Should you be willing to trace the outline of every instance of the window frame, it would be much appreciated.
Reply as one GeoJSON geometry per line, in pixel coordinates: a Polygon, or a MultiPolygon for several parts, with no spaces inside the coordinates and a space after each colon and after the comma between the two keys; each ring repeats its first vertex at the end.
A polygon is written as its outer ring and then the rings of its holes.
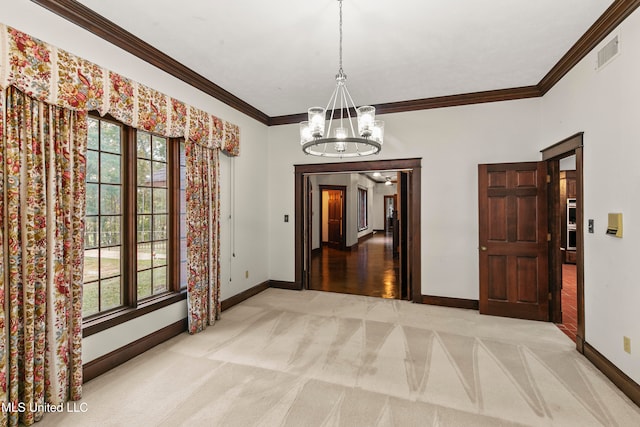
{"type": "Polygon", "coordinates": [[[186,299],[186,288],[181,288],[180,283],[180,147],[183,138],[170,138],[155,134],[167,139],[168,203],[168,240],[167,279],[168,291],[139,300],[137,296],[137,240],[136,227],[137,211],[136,207],[137,199],[137,158],[136,129],[120,122],[108,114],[102,117],[95,112],[89,112],[89,118],[111,122],[121,126],[122,132],[121,148],[122,158],[122,247],[122,306],[91,315],[83,319],[83,337],[86,337],[186,299]]]}
{"type": "Polygon", "coordinates": [[[358,199],[358,232],[361,232],[369,228],[368,217],[368,188],[358,186],[358,199]]]}

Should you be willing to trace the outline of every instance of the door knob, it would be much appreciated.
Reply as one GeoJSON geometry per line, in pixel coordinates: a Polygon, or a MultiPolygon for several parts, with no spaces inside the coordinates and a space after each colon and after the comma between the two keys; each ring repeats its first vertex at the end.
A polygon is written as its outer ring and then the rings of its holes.
{"type": "Polygon", "coordinates": [[[486,246],[482,246],[479,248],[483,251],[486,251],[487,249],[487,247],[486,246]]]}

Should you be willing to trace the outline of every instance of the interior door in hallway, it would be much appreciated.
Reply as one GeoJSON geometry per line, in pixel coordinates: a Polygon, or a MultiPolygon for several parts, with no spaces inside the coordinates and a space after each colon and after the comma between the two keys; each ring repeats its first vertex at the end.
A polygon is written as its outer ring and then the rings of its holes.
{"type": "Polygon", "coordinates": [[[341,189],[332,189],[328,190],[323,190],[323,200],[326,200],[326,224],[327,232],[325,241],[332,247],[341,248],[345,247],[343,220],[345,204],[345,191],[341,189]]]}
{"type": "Polygon", "coordinates": [[[479,244],[480,296],[479,305],[480,313],[501,316],[545,321],[549,319],[547,187],[546,162],[527,162],[525,163],[489,164],[479,165],[479,244]]]}

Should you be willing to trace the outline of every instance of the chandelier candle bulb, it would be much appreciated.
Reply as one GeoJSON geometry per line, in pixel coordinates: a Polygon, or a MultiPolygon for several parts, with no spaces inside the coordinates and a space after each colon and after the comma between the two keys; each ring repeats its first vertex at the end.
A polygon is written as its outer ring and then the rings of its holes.
{"type": "Polygon", "coordinates": [[[362,106],[357,109],[357,114],[359,133],[362,137],[367,138],[371,136],[372,134],[375,116],[375,107],[369,106],[362,106]]]}
{"type": "Polygon", "coordinates": [[[334,143],[334,148],[336,152],[341,153],[345,151],[346,149],[346,145],[344,141],[346,139],[347,135],[347,129],[343,127],[339,127],[335,129],[335,138],[339,140],[338,141],[334,143]]]}
{"type": "Polygon", "coordinates": [[[384,122],[380,120],[375,120],[373,123],[373,130],[372,137],[373,139],[381,144],[383,144],[384,132],[384,122]]]}
{"type": "Polygon", "coordinates": [[[303,144],[312,140],[313,138],[311,134],[311,130],[308,121],[304,121],[300,123],[300,140],[301,144],[303,144]]]}
{"type": "Polygon", "coordinates": [[[308,109],[308,117],[310,126],[311,134],[313,138],[322,138],[324,134],[325,122],[325,109],[321,107],[312,107],[308,109]]]}

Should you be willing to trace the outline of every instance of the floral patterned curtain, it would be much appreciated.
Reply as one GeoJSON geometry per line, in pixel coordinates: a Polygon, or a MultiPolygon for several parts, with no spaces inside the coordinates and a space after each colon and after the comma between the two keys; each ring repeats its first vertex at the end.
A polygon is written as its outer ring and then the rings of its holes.
{"type": "Polygon", "coordinates": [[[0,89],[13,85],[35,99],[72,110],[97,110],[102,115],[109,113],[124,124],[168,137],[183,137],[209,148],[219,148],[230,156],[238,156],[240,140],[238,126],[120,75],[13,28],[0,23],[0,89]]]}
{"type": "Polygon", "coordinates": [[[219,150],[208,149],[189,140],[186,147],[187,167],[187,185],[186,192],[187,214],[186,220],[187,226],[187,263],[189,271],[187,288],[188,318],[188,331],[192,334],[202,331],[209,325],[213,325],[220,315],[219,281],[219,184],[217,175],[219,166],[219,150]]]}
{"type": "Polygon", "coordinates": [[[0,128],[0,208],[7,213],[0,224],[0,298],[5,308],[0,319],[0,400],[6,408],[12,405],[13,410],[1,412],[2,425],[16,426],[19,422],[29,425],[43,417],[42,411],[31,412],[31,408],[46,402],[56,405],[69,399],[76,400],[81,397],[82,377],[81,343],[82,337],[81,312],[83,273],[86,147],[86,114],[44,104],[11,87],[6,90],[5,109],[6,128],[0,128]],[[24,412],[20,411],[19,403],[24,405],[24,412]]]}

